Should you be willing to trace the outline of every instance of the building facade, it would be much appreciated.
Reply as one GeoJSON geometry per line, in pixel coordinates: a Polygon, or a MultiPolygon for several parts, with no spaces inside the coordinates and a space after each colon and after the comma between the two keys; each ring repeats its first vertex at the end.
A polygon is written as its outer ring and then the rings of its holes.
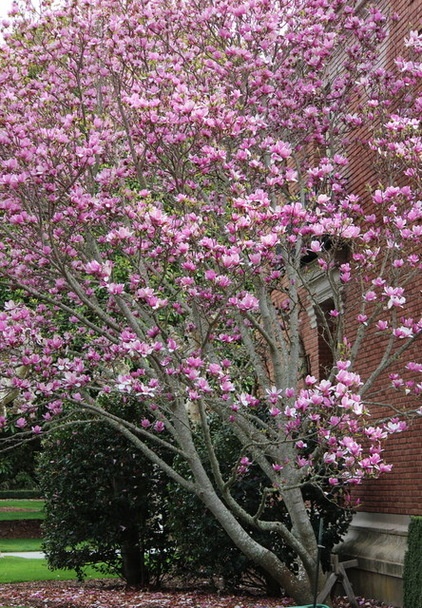
{"type": "MultiPolygon", "coordinates": [[[[404,556],[407,545],[407,530],[411,515],[422,515],[422,418],[410,421],[408,430],[404,433],[391,437],[384,454],[387,461],[393,465],[392,471],[379,479],[364,483],[359,489],[360,506],[347,536],[338,550],[344,559],[358,558],[359,568],[349,571],[355,593],[367,597],[373,597],[398,606],[403,606],[403,585],[402,581],[404,556]]],[[[397,55],[406,58],[405,40],[411,30],[421,32],[422,27],[422,0],[391,0],[374,3],[388,15],[388,35],[380,57],[380,64],[390,69],[397,55]]],[[[363,154],[357,148],[352,151],[348,177],[352,191],[361,193],[364,197],[368,184],[377,187],[377,177],[373,170],[373,160],[370,154],[363,154]]],[[[421,318],[421,277],[415,277],[410,293],[415,318],[421,318]]],[[[365,360],[360,363],[365,369],[374,365],[378,347],[376,336],[372,336],[365,352],[365,360]]],[[[374,389],[380,403],[389,379],[387,374],[374,389]]],[[[399,408],[407,405],[407,397],[398,392],[395,405],[399,408]]],[[[420,353],[416,347],[414,351],[415,360],[420,360],[420,353]]],[[[363,1],[362,10],[368,3],[363,1]]]]}

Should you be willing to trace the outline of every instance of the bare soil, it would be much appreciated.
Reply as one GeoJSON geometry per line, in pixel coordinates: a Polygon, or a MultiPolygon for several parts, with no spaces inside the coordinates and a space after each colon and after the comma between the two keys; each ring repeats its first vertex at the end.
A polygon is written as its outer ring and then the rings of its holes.
{"type": "Polygon", "coordinates": [[[0,538],[12,538],[16,539],[29,538],[41,538],[41,528],[42,520],[14,520],[12,521],[0,521],[0,538]]]}

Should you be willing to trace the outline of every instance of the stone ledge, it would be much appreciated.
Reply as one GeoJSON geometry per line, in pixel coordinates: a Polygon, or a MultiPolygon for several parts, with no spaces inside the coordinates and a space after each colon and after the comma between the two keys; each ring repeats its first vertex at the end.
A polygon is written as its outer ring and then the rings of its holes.
{"type": "Polygon", "coordinates": [[[371,513],[358,513],[354,518],[344,541],[335,548],[335,552],[339,554],[342,560],[349,559],[358,559],[358,567],[348,570],[356,594],[368,597],[373,597],[398,606],[402,605],[402,583],[404,556],[407,546],[407,533],[410,517],[406,516],[371,513]]]}
{"type": "Polygon", "coordinates": [[[389,534],[394,534],[407,536],[408,528],[410,521],[410,516],[379,513],[370,513],[360,512],[354,515],[350,529],[355,529],[359,528],[383,531],[389,534]]]}

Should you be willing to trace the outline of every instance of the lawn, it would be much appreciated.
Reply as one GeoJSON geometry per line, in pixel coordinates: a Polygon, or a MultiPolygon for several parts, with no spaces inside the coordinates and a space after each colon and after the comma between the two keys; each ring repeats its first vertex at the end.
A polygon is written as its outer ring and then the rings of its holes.
{"type": "Polygon", "coordinates": [[[44,500],[23,500],[0,500],[0,521],[28,520],[29,519],[44,519],[44,514],[43,510],[44,506],[44,500]]]}
{"type": "Polygon", "coordinates": [[[0,540],[0,553],[15,552],[41,551],[41,539],[36,538],[24,539],[14,539],[4,538],[0,540]]]}
{"type": "MultiPolygon", "coordinates": [[[[75,580],[76,576],[75,572],[71,570],[56,570],[52,571],[48,569],[46,560],[42,559],[31,559],[15,557],[9,557],[4,554],[0,559],[0,584],[36,581],[60,581],[75,580]]],[[[86,574],[87,578],[111,578],[103,575],[93,568],[86,568],[86,574]]]]}
{"type": "MultiPolygon", "coordinates": [[[[37,538],[24,539],[2,538],[0,542],[0,584],[21,583],[39,581],[71,581],[76,579],[76,573],[72,570],[48,570],[47,561],[43,559],[22,558],[8,555],[9,552],[28,552],[41,550],[41,539],[37,538]]],[[[18,500],[0,500],[0,521],[12,521],[17,520],[40,519],[44,518],[43,508],[44,500],[18,500]]],[[[87,579],[96,578],[94,579],[106,578],[92,567],[85,570],[87,579]]],[[[0,608],[8,608],[8,606],[0,604],[0,608]]]]}

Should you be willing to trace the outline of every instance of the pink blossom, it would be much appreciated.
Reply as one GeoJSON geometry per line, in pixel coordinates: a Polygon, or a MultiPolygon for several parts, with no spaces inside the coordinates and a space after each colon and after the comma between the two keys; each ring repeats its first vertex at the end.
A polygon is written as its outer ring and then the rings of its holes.
{"type": "Polygon", "coordinates": [[[174,339],[170,338],[169,338],[167,342],[167,347],[169,352],[171,353],[177,350],[178,347],[176,342],[174,339]]]}
{"type": "Polygon", "coordinates": [[[208,371],[213,375],[220,375],[222,372],[222,366],[216,363],[210,363],[208,366],[208,371]]]}
{"type": "Polygon", "coordinates": [[[401,326],[402,327],[398,327],[393,330],[393,335],[399,339],[403,339],[412,338],[414,335],[412,328],[401,326]]]}
{"type": "Polygon", "coordinates": [[[248,407],[252,407],[257,406],[259,402],[257,398],[250,394],[246,393],[241,393],[238,397],[239,403],[243,406],[248,407]]]}
{"type": "Polygon", "coordinates": [[[286,406],[284,410],[284,412],[285,416],[294,418],[297,414],[297,408],[288,406],[286,406]]]}
{"type": "Polygon", "coordinates": [[[256,265],[260,265],[262,260],[262,254],[260,253],[251,253],[249,257],[251,264],[256,265]]]}
{"type": "Polygon", "coordinates": [[[412,371],[417,372],[422,372],[422,363],[419,363],[411,361],[412,362],[407,363],[406,368],[412,371]]]}
{"type": "Polygon", "coordinates": [[[336,364],[337,368],[340,370],[345,370],[349,369],[351,365],[351,361],[349,360],[338,360],[336,364]]]}
{"type": "Polygon", "coordinates": [[[294,169],[290,167],[288,167],[285,171],[285,178],[287,182],[297,182],[298,180],[298,172],[294,169]]]}
{"type": "Polygon", "coordinates": [[[407,429],[407,425],[405,421],[400,420],[396,419],[392,419],[391,421],[387,422],[384,426],[385,430],[389,433],[397,433],[405,431],[407,429]]]}
{"type": "Polygon", "coordinates": [[[222,391],[225,392],[231,392],[235,390],[235,388],[232,382],[228,379],[224,379],[221,383],[220,386],[222,391]]]}
{"type": "Polygon", "coordinates": [[[242,299],[238,300],[237,305],[238,309],[243,311],[254,310],[258,310],[259,308],[259,301],[256,297],[251,294],[246,294],[242,299]]]}
{"type": "Polygon", "coordinates": [[[214,281],[216,278],[217,276],[217,272],[216,274],[215,270],[206,270],[204,274],[205,278],[208,280],[214,281]]]}
{"type": "Polygon", "coordinates": [[[271,386],[271,388],[267,389],[265,389],[265,392],[270,403],[277,403],[277,402],[280,398],[283,392],[282,389],[277,389],[277,387],[275,386],[271,386]]]}
{"type": "Polygon", "coordinates": [[[378,441],[386,438],[387,436],[387,432],[379,427],[367,427],[364,431],[365,435],[372,441],[378,441]]]}
{"type": "Polygon", "coordinates": [[[384,287],[384,293],[388,298],[387,308],[398,307],[402,307],[406,301],[405,297],[403,296],[404,290],[400,287],[384,287]]]}
{"type": "Polygon", "coordinates": [[[270,147],[270,151],[272,154],[272,159],[277,160],[282,159],[282,160],[286,159],[290,157],[292,153],[292,149],[289,143],[281,141],[277,142],[277,143],[270,147]]]}
{"type": "Polygon", "coordinates": [[[199,378],[195,379],[195,385],[204,393],[210,393],[213,391],[212,390],[209,384],[205,378],[199,378]]]}
{"type": "Polygon", "coordinates": [[[186,360],[187,365],[196,369],[203,367],[204,363],[204,361],[199,357],[195,357],[191,356],[193,357],[188,357],[186,360]]]}
{"type": "Polygon", "coordinates": [[[381,461],[381,457],[379,453],[374,453],[369,457],[365,458],[360,461],[360,465],[362,469],[370,470],[374,468],[377,468],[379,464],[381,461]]]}
{"type": "Polygon", "coordinates": [[[121,295],[124,291],[124,284],[110,283],[108,284],[107,285],[107,291],[112,294],[115,295],[121,295]]]}
{"type": "Polygon", "coordinates": [[[302,456],[297,456],[296,461],[298,466],[301,468],[309,466],[311,464],[309,459],[302,456]]]}
{"type": "Polygon", "coordinates": [[[92,274],[101,274],[102,272],[102,266],[98,261],[94,260],[85,265],[85,269],[87,273],[92,274]]]}
{"type": "Polygon", "coordinates": [[[278,242],[279,238],[277,234],[275,233],[270,233],[260,237],[260,242],[266,247],[272,247],[278,242]]]}
{"type": "Polygon", "coordinates": [[[376,301],[377,299],[377,295],[375,291],[370,290],[363,295],[364,300],[368,302],[376,301]]]}
{"type": "Polygon", "coordinates": [[[340,441],[340,444],[345,446],[346,447],[348,452],[349,452],[354,456],[358,456],[360,455],[362,451],[362,447],[353,439],[349,437],[346,437],[340,441]]]}
{"type": "Polygon", "coordinates": [[[336,456],[334,453],[326,452],[323,457],[324,463],[327,464],[335,464],[336,462],[336,456]]]}
{"type": "Polygon", "coordinates": [[[350,387],[354,385],[358,386],[362,384],[360,377],[357,373],[349,372],[345,369],[339,369],[339,370],[335,377],[339,384],[342,384],[348,387],[350,387]]]}
{"type": "Polygon", "coordinates": [[[387,473],[392,471],[393,465],[389,464],[386,464],[381,462],[378,466],[378,469],[380,473],[387,473]]]}
{"type": "Polygon", "coordinates": [[[158,226],[161,226],[165,224],[167,220],[167,216],[160,209],[156,207],[152,207],[148,212],[148,216],[152,223],[158,226]]]}
{"type": "Polygon", "coordinates": [[[389,325],[388,322],[389,321],[378,320],[376,326],[377,324],[377,328],[382,331],[387,329],[389,325]]]}
{"type": "Polygon", "coordinates": [[[315,253],[321,252],[322,250],[322,246],[320,242],[318,241],[312,241],[310,244],[310,250],[315,253]]]}
{"type": "Polygon", "coordinates": [[[239,265],[240,263],[240,255],[237,253],[233,253],[229,254],[224,254],[221,259],[222,265],[226,268],[232,268],[239,265]]]}

